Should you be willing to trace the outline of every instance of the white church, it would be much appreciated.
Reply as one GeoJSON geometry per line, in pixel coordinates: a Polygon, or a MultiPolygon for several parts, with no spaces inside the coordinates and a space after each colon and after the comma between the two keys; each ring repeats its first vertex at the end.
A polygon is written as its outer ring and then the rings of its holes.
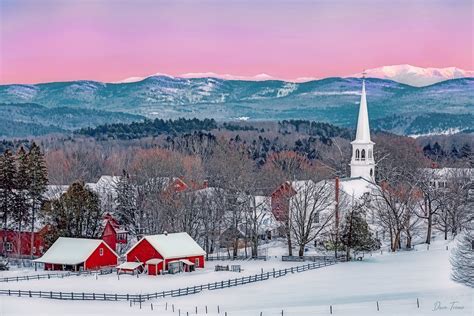
{"type": "Polygon", "coordinates": [[[331,193],[331,202],[326,205],[325,209],[317,219],[318,222],[324,220],[324,217],[334,214],[337,204],[341,218],[347,209],[378,188],[375,182],[375,169],[376,165],[374,157],[374,147],[375,143],[371,140],[370,133],[368,109],[365,85],[365,81],[363,78],[356,133],[355,139],[351,142],[352,148],[352,156],[350,162],[350,177],[347,178],[323,180],[317,183],[312,180],[288,181],[279,186],[271,195],[271,208],[274,215],[278,221],[282,221],[286,214],[291,214],[293,208],[292,205],[298,204],[298,200],[303,200],[308,198],[301,195],[308,195],[308,188],[312,188],[326,186],[331,193]]]}

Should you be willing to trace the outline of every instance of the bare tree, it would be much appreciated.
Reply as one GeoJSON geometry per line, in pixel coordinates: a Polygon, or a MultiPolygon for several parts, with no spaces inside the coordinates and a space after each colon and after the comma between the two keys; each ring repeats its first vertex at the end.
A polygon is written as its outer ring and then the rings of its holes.
{"type": "Polygon", "coordinates": [[[329,181],[323,180],[316,183],[311,180],[307,181],[297,181],[293,183],[297,192],[290,200],[289,219],[290,217],[290,229],[295,241],[299,248],[298,256],[303,256],[305,246],[316,239],[322,232],[328,228],[334,217],[334,210],[330,207],[333,203],[333,187],[329,181]]]}

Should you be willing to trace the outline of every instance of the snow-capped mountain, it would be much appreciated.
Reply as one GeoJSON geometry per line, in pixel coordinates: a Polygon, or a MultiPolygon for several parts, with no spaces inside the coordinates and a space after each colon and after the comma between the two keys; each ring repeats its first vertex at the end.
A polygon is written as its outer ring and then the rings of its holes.
{"type": "MultiPolygon", "coordinates": [[[[366,77],[371,78],[386,79],[395,81],[399,83],[410,85],[416,87],[421,87],[426,86],[447,80],[454,79],[474,77],[474,71],[460,69],[456,67],[438,68],[426,68],[418,67],[406,64],[400,65],[385,66],[366,70],[366,77]]],[[[212,78],[226,80],[255,81],[261,81],[276,80],[297,83],[302,83],[320,79],[316,77],[300,77],[292,79],[282,78],[269,75],[264,73],[250,76],[227,74],[221,74],[213,72],[200,72],[198,73],[186,73],[174,76],[168,74],[158,73],[147,76],[136,76],[117,81],[112,83],[128,83],[141,81],[151,77],[155,77],[184,78],[188,79],[205,78],[212,78]]],[[[347,78],[354,77],[358,78],[362,77],[362,72],[343,77],[347,78]]]]}
{"type": "MultiPolygon", "coordinates": [[[[128,78],[114,82],[112,83],[128,83],[141,81],[148,78],[153,77],[162,76],[172,78],[185,78],[189,79],[204,78],[211,78],[227,80],[257,81],[278,80],[284,80],[269,75],[264,73],[253,76],[248,76],[225,74],[220,74],[212,72],[201,72],[197,73],[186,73],[174,76],[168,74],[158,73],[148,76],[141,77],[137,76],[128,78]]],[[[303,81],[309,81],[308,79],[303,81]]],[[[309,80],[315,80],[314,79],[309,80]]]]}
{"type": "MultiPolygon", "coordinates": [[[[455,67],[439,68],[426,68],[418,67],[406,64],[401,65],[386,66],[365,70],[366,77],[372,78],[387,79],[417,87],[426,86],[450,79],[454,79],[470,77],[474,77],[474,71],[463,70],[455,67]]],[[[362,77],[362,72],[351,76],[352,77],[362,77]]]]}

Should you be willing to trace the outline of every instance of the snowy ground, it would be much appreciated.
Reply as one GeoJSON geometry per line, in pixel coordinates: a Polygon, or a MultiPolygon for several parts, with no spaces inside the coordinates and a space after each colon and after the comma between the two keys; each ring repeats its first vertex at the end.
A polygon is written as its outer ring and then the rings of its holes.
{"type": "MultiPolygon", "coordinates": [[[[107,302],[53,301],[46,299],[7,297],[0,297],[0,315],[96,315],[110,314],[119,315],[178,315],[178,308],[182,315],[195,315],[195,307],[198,306],[198,315],[205,315],[205,306],[208,306],[208,315],[217,315],[217,304],[220,308],[222,316],[226,311],[228,316],[253,315],[281,315],[282,309],[285,315],[330,315],[330,304],[333,308],[333,315],[473,315],[473,289],[455,283],[449,279],[450,272],[449,255],[443,242],[438,242],[427,251],[424,246],[420,246],[417,251],[378,255],[367,257],[361,262],[342,263],[337,265],[252,284],[222,290],[206,291],[195,295],[144,302],[140,311],[138,304],[130,307],[128,302],[107,302]],[[175,305],[175,313],[171,312],[171,305],[175,305]],[[420,304],[420,308],[415,304],[418,297],[420,304]],[[377,312],[377,300],[381,311],[377,312]],[[168,302],[168,311],[164,310],[168,302]]],[[[105,290],[111,293],[143,293],[192,285],[210,281],[214,281],[259,272],[262,267],[266,270],[287,266],[287,263],[272,260],[265,262],[249,262],[241,263],[245,270],[242,274],[227,272],[212,272],[212,266],[223,262],[208,263],[209,268],[195,273],[174,276],[156,277],[122,277],[119,281],[115,275],[98,277],[72,277],[68,278],[0,284],[0,288],[23,289],[42,289],[78,291],[85,290],[99,292],[105,290]]]]}

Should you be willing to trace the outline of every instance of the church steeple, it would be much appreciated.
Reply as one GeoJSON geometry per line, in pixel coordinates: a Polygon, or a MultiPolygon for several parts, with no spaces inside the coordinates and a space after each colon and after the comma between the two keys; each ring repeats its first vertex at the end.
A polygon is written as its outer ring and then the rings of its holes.
{"type": "Polygon", "coordinates": [[[359,110],[357,128],[356,133],[356,137],[355,141],[365,143],[371,142],[370,137],[370,131],[368,115],[366,95],[365,86],[365,77],[362,82],[362,90],[359,110]]]}
{"type": "Polygon", "coordinates": [[[373,155],[373,148],[374,144],[370,138],[370,132],[365,85],[365,73],[362,80],[362,88],[357,125],[356,136],[355,140],[351,142],[352,146],[351,173],[351,177],[362,177],[373,182],[375,178],[375,163],[373,155]]]}

